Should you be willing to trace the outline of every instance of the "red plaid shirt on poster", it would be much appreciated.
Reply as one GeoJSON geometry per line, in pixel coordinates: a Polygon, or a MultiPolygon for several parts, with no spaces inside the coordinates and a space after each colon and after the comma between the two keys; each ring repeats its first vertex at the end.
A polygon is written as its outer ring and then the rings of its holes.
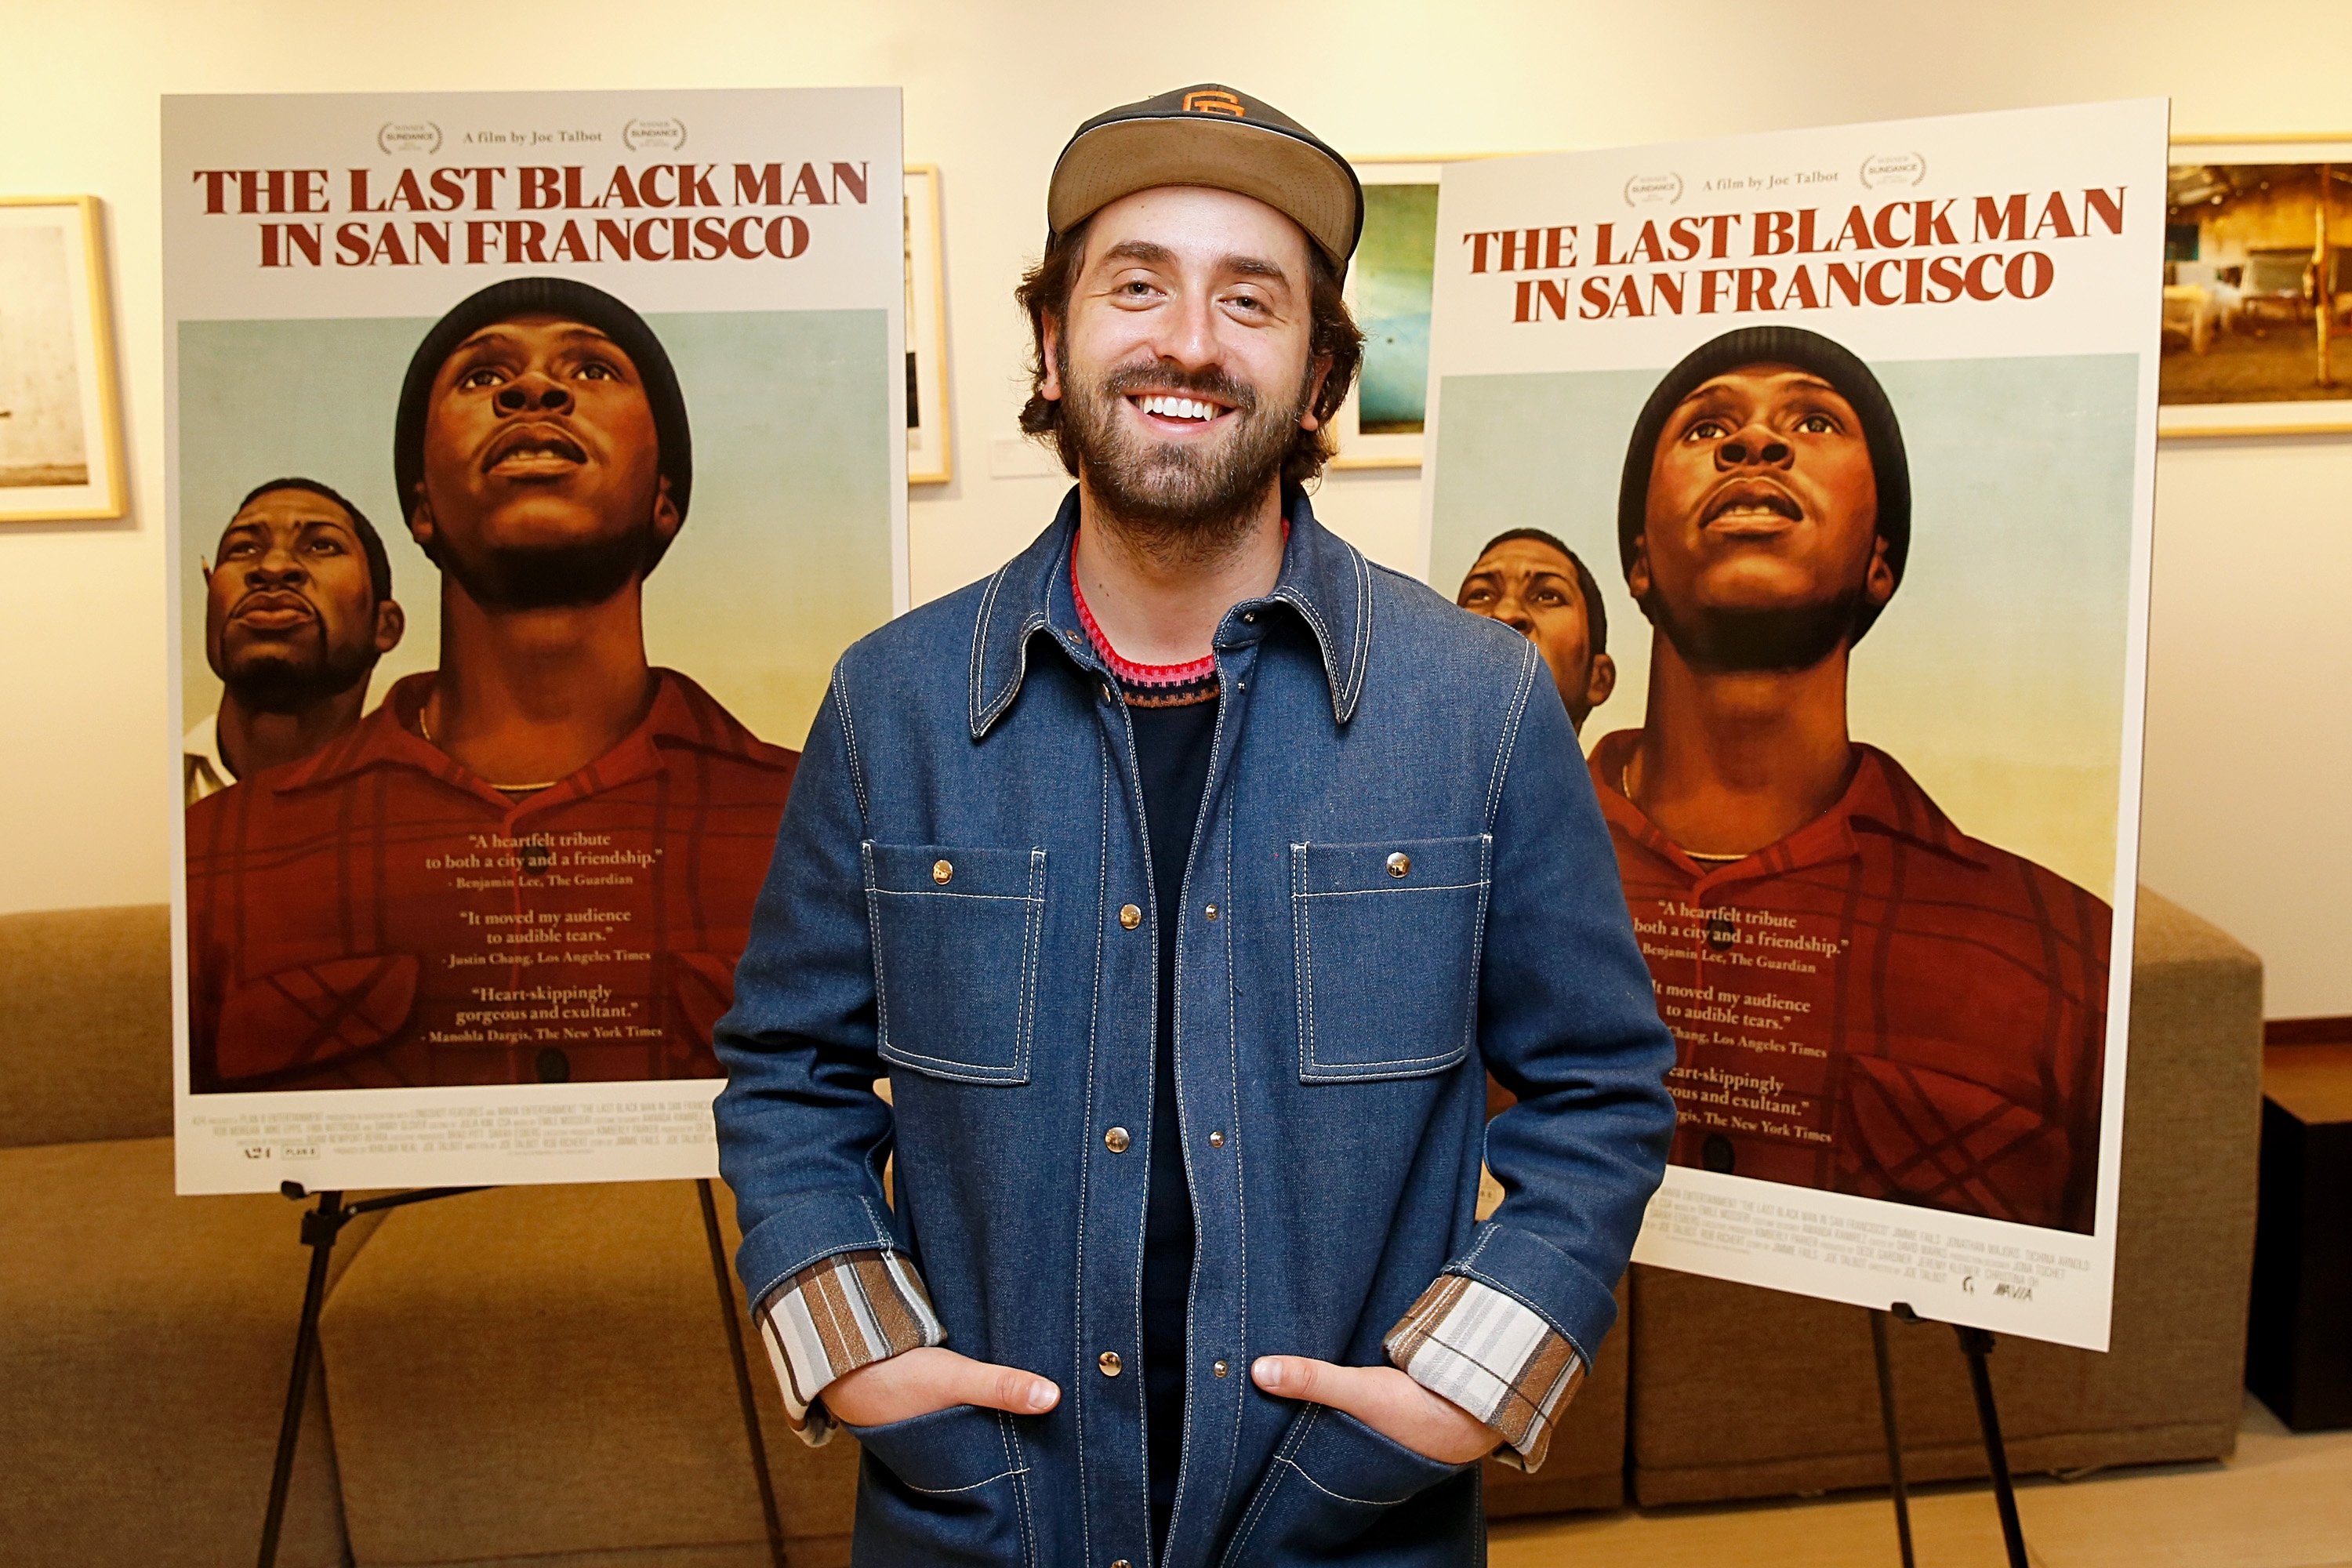
{"type": "Polygon", "coordinates": [[[257,776],[189,807],[186,819],[194,1086],[197,1090],[321,1089],[719,1077],[710,1028],[731,1003],[732,981],[797,762],[797,752],[760,742],[689,679],[661,669],[647,717],[611,752],[551,786],[510,799],[419,737],[416,721],[435,676],[406,677],[356,729],[310,757],[257,776]]]}
{"type": "Polygon", "coordinates": [[[2087,1234],[2092,1227],[2113,912],[2105,902],[2032,862],[1962,835],[1893,758],[1864,745],[1851,785],[1832,810],[1780,842],[1730,864],[1701,866],[1671,842],[1619,789],[1638,733],[1620,731],[1595,747],[1590,767],[1617,853],[1625,893],[1679,1056],[1668,1080],[1680,1109],[1673,1163],[2087,1234]]]}

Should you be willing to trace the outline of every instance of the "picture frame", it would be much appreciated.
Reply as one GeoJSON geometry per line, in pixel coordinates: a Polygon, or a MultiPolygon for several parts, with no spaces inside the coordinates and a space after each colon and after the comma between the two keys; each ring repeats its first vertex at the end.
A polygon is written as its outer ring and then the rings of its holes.
{"type": "Polygon", "coordinates": [[[0,523],[103,521],[125,515],[127,496],[100,199],[85,195],[0,196],[0,523]]]}
{"type": "Polygon", "coordinates": [[[1430,301],[1433,280],[1436,193],[1445,158],[1397,156],[1350,159],[1365,193],[1365,228],[1348,274],[1343,294],[1365,336],[1364,364],[1333,422],[1339,449],[1328,466],[1336,469],[1419,468],[1423,458],[1430,301]]]}
{"type": "Polygon", "coordinates": [[[908,482],[910,486],[950,483],[953,477],[952,423],[949,386],[940,174],[937,164],[907,164],[905,176],[907,308],[906,311],[908,482]]]}
{"type": "Polygon", "coordinates": [[[2159,370],[2158,436],[2164,439],[2352,435],[2352,132],[2175,136],[2168,163],[2162,363],[2159,370]]]}

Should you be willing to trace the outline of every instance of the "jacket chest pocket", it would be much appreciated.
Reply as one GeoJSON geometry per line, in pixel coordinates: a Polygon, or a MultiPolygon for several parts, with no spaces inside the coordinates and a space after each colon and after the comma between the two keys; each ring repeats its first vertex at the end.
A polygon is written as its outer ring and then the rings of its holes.
{"type": "Polygon", "coordinates": [[[1019,1085],[1028,1082],[1037,967],[1045,902],[1045,851],[938,846],[888,846],[867,841],[861,846],[875,969],[879,1054],[887,1061],[942,1079],[980,1084],[1019,1085]]]}
{"type": "Polygon", "coordinates": [[[1466,1058],[1475,1027],[1481,945],[1489,880],[1491,835],[1347,845],[1293,844],[1291,864],[1302,1082],[1346,1082],[1411,1077],[1444,1070],[1466,1058]]]}

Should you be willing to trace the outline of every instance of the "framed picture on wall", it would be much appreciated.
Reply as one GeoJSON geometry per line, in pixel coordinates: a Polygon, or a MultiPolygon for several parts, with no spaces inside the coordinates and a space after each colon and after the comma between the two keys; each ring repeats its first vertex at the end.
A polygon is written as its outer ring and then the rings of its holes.
{"type": "Polygon", "coordinates": [[[1349,271],[1345,295],[1365,336],[1364,355],[1357,383],[1336,417],[1339,448],[1331,466],[1339,468],[1419,467],[1422,456],[1438,186],[1442,160],[1369,157],[1353,163],[1365,191],[1364,227],[1349,271]]]}
{"type": "Polygon", "coordinates": [[[908,164],[905,174],[906,317],[908,481],[910,485],[947,483],[952,477],[952,447],[950,410],[939,169],[935,164],[908,164]]]}
{"type": "Polygon", "coordinates": [[[93,195],[0,197],[0,521],[112,520],[125,512],[124,479],[99,202],[93,195]]]}
{"type": "Polygon", "coordinates": [[[2167,195],[2162,362],[2159,374],[2159,434],[2165,437],[2352,433],[2352,133],[2177,138],[2172,143],[2167,195]]]}

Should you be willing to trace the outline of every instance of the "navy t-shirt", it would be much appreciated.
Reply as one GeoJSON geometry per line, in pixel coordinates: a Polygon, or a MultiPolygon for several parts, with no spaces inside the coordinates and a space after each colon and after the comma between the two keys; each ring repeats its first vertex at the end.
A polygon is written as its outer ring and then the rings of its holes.
{"type": "Polygon", "coordinates": [[[1150,1520],[1155,1560],[1163,1553],[1181,1466],[1186,1364],[1187,1300],[1195,1244],[1194,1214],[1184,1171],[1176,1104],[1173,1002],[1177,938],[1182,928],[1182,883],[1210,766],[1219,701],[1213,699],[1174,706],[1129,708],[1142,794],[1156,900],[1159,973],[1155,1062],[1141,1306],[1150,1520]]]}

